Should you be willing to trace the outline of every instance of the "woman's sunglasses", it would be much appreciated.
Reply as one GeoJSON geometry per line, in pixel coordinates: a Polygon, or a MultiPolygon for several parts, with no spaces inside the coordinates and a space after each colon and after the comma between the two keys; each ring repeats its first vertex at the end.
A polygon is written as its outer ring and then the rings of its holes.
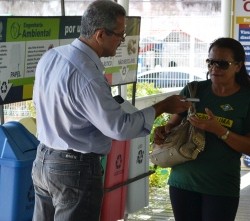
{"type": "Polygon", "coordinates": [[[214,66],[218,68],[223,70],[227,70],[232,64],[237,64],[238,62],[233,61],[217,60],[210,59],[206,59],[206,63],[207,63],[209,69],[213,67],[214,66]]]}

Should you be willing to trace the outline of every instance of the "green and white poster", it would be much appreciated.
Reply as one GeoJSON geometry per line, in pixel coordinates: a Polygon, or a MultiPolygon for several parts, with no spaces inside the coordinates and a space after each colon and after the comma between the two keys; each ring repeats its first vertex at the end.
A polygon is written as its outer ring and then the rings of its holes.
{"type": "MultiPolygon", "coordinates": [[[[43,17],[19,17],[0,17],[0,105],[32,99],[33,86],[34,82],[36,65],[43,54],[50,48],[71,43],[74,39],[79,37],[80,33],[81,16],[43,17]]],[[[125,42],[122,42],[120,46],[117,50],[116,56],[112,57],[102,58],[101,59],[105,67],[105,74],[111,86],[126,84],[136,82],[138,51],[139,46],[140,24],[140,17],[128,17],[126,29],[127,36],[125,42]]]]}
{"type": "Polygon", "coordinates": [[[245,50],[246,57],[246,61],[245,64],[248,71],[250,74],[250,0],[233,0],[233,15],[232,36],[242,44],[245,50]]]}

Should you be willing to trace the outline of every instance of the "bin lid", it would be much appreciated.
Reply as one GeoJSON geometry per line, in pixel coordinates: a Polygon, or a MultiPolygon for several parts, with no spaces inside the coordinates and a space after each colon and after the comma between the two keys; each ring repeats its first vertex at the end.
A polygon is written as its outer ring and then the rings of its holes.
{"type": "Polygon", "coordinates": [[[12,121],[5,123],[2,125],[0,125],[0,159],[10,159],[23,160],[34,159],[39,142],[37,138],[24,127],[21,123],[15,121],[12,121]]]}
{"type": "Polygon", "coordinates": [[[31,133],[35,136],[37,136],[36,120],[35,118],[31,117],[25,117],[19,120],[19,122],[31,133]]]}

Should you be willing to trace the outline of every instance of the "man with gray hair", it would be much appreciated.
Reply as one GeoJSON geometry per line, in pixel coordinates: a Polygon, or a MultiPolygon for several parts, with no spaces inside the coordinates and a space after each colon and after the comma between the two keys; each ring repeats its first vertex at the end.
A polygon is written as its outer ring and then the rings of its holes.
{"type": "Polygon", "coordinates": [[[126,36],[125,28],[126,12],[122,6],[112,1],[106,0],[98,0],[91,3],[82,16],[80,37],[68,45],[56,47],[47,51],[40,60],[36,70],[33,97],[37,114],[37,130],[40,143],[37,150],[37,155],[32,167],[32,175],[35,191],[35,205],[33,221],[99,221],[101,206],[103,196],[102,171],[100,156],[107,155],[111,147],[112,139],[121,140],[127,140],[138,137],[145,136],[150,133],[155,118],[164,112],[177,113],[187,110],[191,103],[181,101],[181,96],[173,95],[154,105],[131,114],[124,112],[121,107],[112,96],[110,87],[103,74],[104,67],[100,59],[102,57],[114,56],[117,49],[126,36]]]}

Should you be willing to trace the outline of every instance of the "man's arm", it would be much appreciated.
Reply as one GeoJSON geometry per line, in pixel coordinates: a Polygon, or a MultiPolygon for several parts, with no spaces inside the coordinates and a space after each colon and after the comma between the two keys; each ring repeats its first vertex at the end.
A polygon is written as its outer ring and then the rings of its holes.
{"type": "Polygon", "coordinates": [[[180,100],[184,98],[183,97],[178,95],[172,95],[161,101],[153,105],[153,106],[155,109],[155,118],[162,114],[163,113],[169,113],[173,114],[174,113],[178,113],[185,112],[191,106],[191,102],[182,101],[180,100]]]}

